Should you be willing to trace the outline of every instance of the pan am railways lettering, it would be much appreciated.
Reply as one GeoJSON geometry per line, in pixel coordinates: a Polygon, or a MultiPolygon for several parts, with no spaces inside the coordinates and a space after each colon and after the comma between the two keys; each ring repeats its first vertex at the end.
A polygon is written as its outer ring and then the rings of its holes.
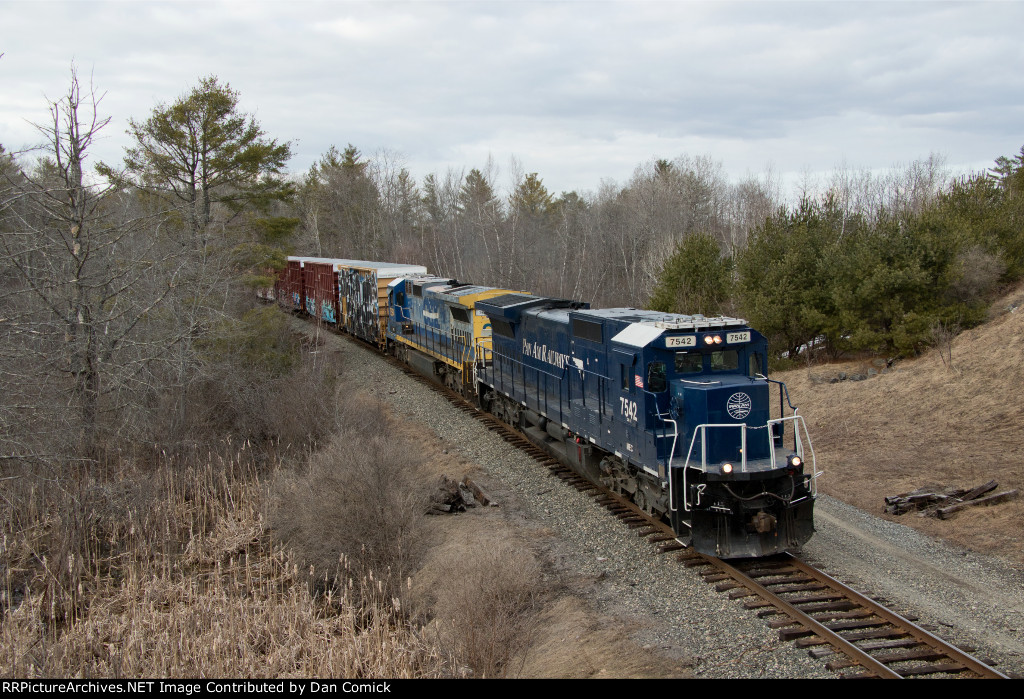
{"type": "Polygon", "coordinates": [[[570,364],[571,360],[570,355],[547,349],[547,344],[539,345],[537,343],[524,340],[523,343],[523,354],[532,358],[552,365],[560,369],[564,369],[570,364]]]}

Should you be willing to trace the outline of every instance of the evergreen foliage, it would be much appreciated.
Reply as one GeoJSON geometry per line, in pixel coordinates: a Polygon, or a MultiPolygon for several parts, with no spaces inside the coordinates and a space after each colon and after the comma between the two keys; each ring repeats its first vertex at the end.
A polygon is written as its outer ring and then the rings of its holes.
{"type": "Polygon", "coordinates": [[[298,360],[299,352],[297,339],[289,330],[287,317],[275,304],[252,309],[244,313],[240,319],[226,318],[198,343],[207,359],[219,364],[268,377],[276,377],[288,372],[298,360]]]}
{"type": "Polygon", "coordinates": [[[835,315],[831,285],[836,276],[840,256],[838,251],[843,235],[854,236],[860,220],[846,221],[833,198],[821,203],[804,198],[795,211],[780,209],[750,236],[746,246],[737,256],[739,304],[750,323],[768,337],[773,347],[793,354],[825,331],[829,319],[835,315]]]}
{"type": "Polygon", "coordinates": [[[512,208],[521,215],[542,216],[548,212],[553,202],[553,198],[536,173],[530,173],[526,177],[513,192],[512,199],[512,208]]]}
{"type": "Polygon", "coordinates": [[[711,235],[704,233],[693,233],[682,240],[665,264],[650,302],[652,310],[687,314],[720,315],[726,311],[732,294],[733,258],[722,253],[720,245],[711,235]]]}
{"type": "Polygon", "coordinates": [[[220,202],[235,212],[247,207],[267,208],[272,202],[289,199],[295,190],[282,176],[285,164],[291,156],[291,145],[267,138],[255,117],[239,112],[240,93],[210,75],[190,92],[169,105],[159,104],[145,122],[130,121],[129,133],[135,144],[126,151],[123,172],[104,165],[98,167],[101,173],[113,181],[151,193],[182,211],[194,236],[203,235],[213,216],[212,206],[220,202]]]}
{"type": "Polygon", "coordinates": [[[1020,277],[1024,257],[1020,252],[1021,229],[1013,217],[1015,174],[1012,163],[1004,162],[1004,174],[999,178],[982,175],[957,180],[926,204],[896,210],[878,209],[869,215],[847,211],[832,192],[816,200],[804,197],[795,210],[781,208],[754,231],[738,257],[738,302],[751,323],[771,338],[775,347],[794,356],[809,346],[824,347],[834,355],[849,351],[867,350],[892,354],[912,354],[929,344],[936,328],[966,328],[981,322],[1000,283],[1020,277]]]}

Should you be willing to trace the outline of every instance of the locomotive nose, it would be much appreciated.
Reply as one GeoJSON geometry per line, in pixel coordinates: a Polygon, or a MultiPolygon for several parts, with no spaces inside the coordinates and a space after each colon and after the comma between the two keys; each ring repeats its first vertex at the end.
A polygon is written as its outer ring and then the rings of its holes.
{"type": "Polygon", "coordinates": [[[766,429],[769,416],[768,390],[765,382],[752,382],[746,376],[738,379],[730,376],[703,377],[699,380],[678,379],[672,382],[671,412],[679,424],[685,443],[701,444],[702,455],[708,463],[721,464],[729,462],[735,470],[741,462],[769,457],[770,439],[766,429]]]}

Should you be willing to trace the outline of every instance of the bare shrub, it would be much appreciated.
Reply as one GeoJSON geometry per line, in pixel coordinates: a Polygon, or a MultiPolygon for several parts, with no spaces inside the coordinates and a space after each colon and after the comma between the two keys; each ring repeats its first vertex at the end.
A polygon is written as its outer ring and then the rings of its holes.
{"type": "Polygon", "coordinates": [[[950,283],[950,290],[956,300],[971,304],[983,302],[997,289],[1000,280],[1006,271],[1006,265],[999,256],[987,251],[981,246],[975,245],[959,253],[956,262],[956,278],[950,283]]]}
{"type": "Polygon", "coordinates": [[[530,644],[537,623],[541,589],[540,567],[532,554],[507,542],[454,555],[448,564],[449,578],[437,593],[435,608],[436,623],[443,645],[449,647],[458,664],[470,667],[475,677],[488,678],[514,676],[512,660],[523,657],[530,644]]]}
{"type": "Polygon", "coordinates": [[[428,488],[415,447],[393,435],[386,427],[386,417],[380,403],[369,398],[349,397],[340,417],[342,430],[322,449],[311,457],[304,473],[280,473],[271,486],[272,495],[268,519],[275,534],[296,552],[304,562],[318,570],[332,570],[341,558],[351,561],[359,570],[373,570],[384,588],[398,596],[406,578],[415,568],[425,546],[423,520],[426,509],[428,488]]]}
{"type": "Polygon", "coordinates": [[[247,441],[278,453],[296,452],[303,455],[335,430],[339,420],[335,394],[342,367],[340,355],[308,346],[299,349],[301,337],[282,330],[274,343],[245,350],[230,345],[230,350],[217,345],[202,368],[203,380],[197,381],[185,399],[186,405],[180,411],[173,405],[174,395],[162,397],[167,403],[157,414],[150,427],[151,439],[179,461],[203,460],[208,449],[206,445],[225,439],[247,441]],[[271,357],[285,369],[269,372],[267,362],[252,363],[252,354],[271,357]]]}
{"type": "Polygon", "coordinates": [[[336,353],[325,353],[321,355],[304,355],[301,369],[287,376],[276,379],[267,386],[261,402],[259,420],[263,426],[264,434],[278,444],[305,448],[326,439],[342,422],[336,397],[336,390],[339,378],[342,374],[340,355],[336,353]]]}
{"type": "Polygon", "coordinates": [[[948,370],[955,371],[952,359],[952,348],[954,340],[961,330],[959,324],[955,323],[937,323],[930,329],[930,336],[932,344],[936,350],[944,367],[948,370]]]}
{"type": "Polygon", "coordinates": [[[338,388],[334,409],[334,414],[340,435],[357,441],[375,436],[379,437],[390,438],[393,431],[387,428],[388,418],[383,402],[365,394],[355,394],[351,386],[343,385],[338,388]]]}

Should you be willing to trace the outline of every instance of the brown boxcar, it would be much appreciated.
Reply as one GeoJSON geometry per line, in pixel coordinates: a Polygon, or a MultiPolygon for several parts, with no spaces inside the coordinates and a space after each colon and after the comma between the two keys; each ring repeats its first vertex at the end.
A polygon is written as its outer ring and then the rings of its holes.
{"type": "Polygon", "coordinates": [[[339,309],[338,278],[335,261],[314,261],[310,260],[303,263],[303,281],[305,293],[305,311],[318,320],[337,325],[340,316],[339,309]]]}
{"type": "Polygon", "coordinates": [[[289,257],[285,268],[282,272],[275,286],[277,301],[284,309],[293,311],[302,309],[305,302],[302,281],[302,263],[300,258],[289,257]]]}

